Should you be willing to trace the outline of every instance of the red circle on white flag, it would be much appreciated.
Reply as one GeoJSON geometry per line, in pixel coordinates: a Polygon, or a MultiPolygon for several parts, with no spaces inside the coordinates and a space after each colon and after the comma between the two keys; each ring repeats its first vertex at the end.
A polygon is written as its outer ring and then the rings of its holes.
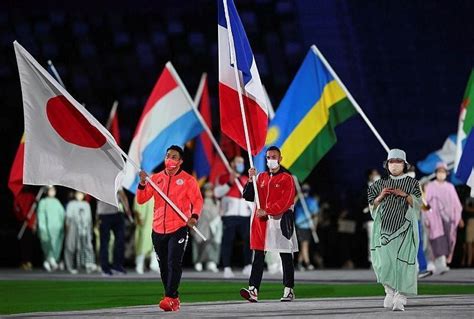
{"type": "Polygon", "coordinates": [[[74,107],[64,96],[60,95],[49,99],[46,106],[46,111],[49,122],[57,133],[67,142],[80,146],[90,148],[99,148],[106,143],[106,138],[95,126],[91,125],[81,112],[74,107]]]}

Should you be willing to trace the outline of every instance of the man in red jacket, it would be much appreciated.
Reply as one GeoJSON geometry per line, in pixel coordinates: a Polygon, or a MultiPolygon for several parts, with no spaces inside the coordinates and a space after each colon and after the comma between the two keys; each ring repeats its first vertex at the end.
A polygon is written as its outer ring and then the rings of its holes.
{"type": "Polygon", "coordinates": [[[257,302],[263,273],[265,252],[270,251],[280,253],[283,267],[283,277],[284,291],[281,301],[292,301],[294,297],[294,275],[293,252],[299,251],[295,231],[293,207],[294,209],[295,189],[293,177],[287,170],[279,165],[282,159],[280,149],[272,145],[266,152],[266,157],[268,170],[257,175],[254,167],[249,170],[249,181],[246,185],[243,196],[247,201],[253,201],[255,196],[252,179],[256,178],[260,207],[254,213],[251,225],[251,234],[250,245],[254,253],[254,257],[248,289],[244,288],[240,291],[241,296],[251,302],[257,302]]]}
{"type": "Polygon", "coordinates": [[[181,169],[184,151],[178,146],[172,145],[167,150],[165,158],[165,169],[151,176],[152,180],[189,219],[186,223],[146,181],[147,174],[143,171],[140,172],[140,181],[136,195],[138,204],[143,204],[154,196],[154,209],[152,239],[155,250],[157,254],[161,272],[161,277],[165,291],[165,295],[158,306],[165,311],[178,311],[180,307],[180,301],[178,295],[178,289],[182,273],[182,261],[188,239],[188,227],[193,227],[196,223],[202,209],[203,201],[199,187],[195,178],[181,169]]]}

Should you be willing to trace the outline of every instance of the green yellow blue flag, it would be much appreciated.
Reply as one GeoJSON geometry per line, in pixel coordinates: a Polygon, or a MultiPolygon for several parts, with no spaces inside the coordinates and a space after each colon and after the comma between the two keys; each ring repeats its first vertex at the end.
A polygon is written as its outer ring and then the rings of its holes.
{"type": "MultiPolygon", "coordinates": [[[[340,85],[334,78],[313,49],[311,47],[302,64],[279,106],[273,119],[270,123],[266,141],[266,147],[273,145],[280,147],[283,159],[281,164],[302,181],[308,176],[316,165],[337,141],[335,127],[349,118],[357,112],[340,85]]],[[[261,166],[265,162],[263,150],[255,160],[261,166]]]]}

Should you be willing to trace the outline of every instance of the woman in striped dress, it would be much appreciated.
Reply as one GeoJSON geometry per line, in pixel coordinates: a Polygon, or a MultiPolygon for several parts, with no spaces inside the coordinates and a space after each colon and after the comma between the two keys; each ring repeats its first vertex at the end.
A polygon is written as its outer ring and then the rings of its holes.
{"type": "Polygon", "coordinates": [[[418,181],[407,174],[409,164],[406,160],[406,155],[404,151],[397,149],[393,149],[389,152],[387,160],[384,164],[388,176],[377,181],[368,189],[368,200],[370,210],[374,223],[370,248],[373,268],[376,274],[378,282],[384,285],[386,295],[383,307],[403,311],[407,301],[406,295],[417,295],[417,264],[416,260],[419,242],[417,222],[421,204],[421,193],[418,181]]]}

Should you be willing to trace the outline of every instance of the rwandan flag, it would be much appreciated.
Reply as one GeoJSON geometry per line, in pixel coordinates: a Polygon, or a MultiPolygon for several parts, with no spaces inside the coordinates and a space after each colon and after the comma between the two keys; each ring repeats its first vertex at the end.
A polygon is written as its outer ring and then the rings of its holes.
{"type": "MultiPolygon", "coordinates": [[[[335,127],[349,118],[357,112],[339,84],[332,76],[316,53],[315,48],[311,48],[291,84],[277,110],[274,118],[270,123],[266,141],[266,147],[273,145],[280,147],[283,159],[281,164],[302,181],[308,176],[316,165],[337,141],[335,127]]],[[[256,157],[257,167],[262,168],[265,162],[265,150],[256,157]]]]}
{"type": "MultiPolygon", "coordinates": [[[[203,132],[197,137],[194,152],[194,173],[201,187],[209,177],[212,164],[214,157],[213,146],[211,140],[206,132],[203,132]]],[[[199,105],[199,110],[204,120],[210,129],[212,126],[212,120],[207,81],[207,74],[203,74],[196,96],[197,96],[199,105]]]]}

